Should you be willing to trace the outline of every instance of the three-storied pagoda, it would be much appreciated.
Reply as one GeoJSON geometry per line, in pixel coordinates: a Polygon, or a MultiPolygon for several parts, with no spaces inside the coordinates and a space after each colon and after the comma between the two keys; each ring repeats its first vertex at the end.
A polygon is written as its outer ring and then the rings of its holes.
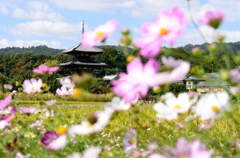
{"type": "MultiPolygon", "coordinates": [[[[100,54],[104,52],[102,49],[95,47],[85,47],[81,42],[73,47],[63,51],[62,53],[65,54],[73,55],[73,60],[69,62],[65,63],[60,63],[59,66],[62,67],[66,67],[70,69],[71,69],[71,74],[76,73],[80,74],[83,72],[92,72],[93,74],[93,70],[98,68],[107,66],[107,64],[103,63],[94,62],[90,57],[93,55],[100,54]]],[[[83,20],[82,27],[82,32],[84,32],[84,22],[83,20]]]]}

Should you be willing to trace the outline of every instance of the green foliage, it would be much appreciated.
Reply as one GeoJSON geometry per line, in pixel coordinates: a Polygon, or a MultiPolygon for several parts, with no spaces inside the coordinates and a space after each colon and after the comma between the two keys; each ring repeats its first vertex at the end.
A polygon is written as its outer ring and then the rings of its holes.
{"type": "Polygon", "coordinates": [[[187,90],[185,85],[183,84],[178,84],[174,83],[169,86],[169,91],[175,94],[176,96],[180,93],[184,92],[188,92],[188,90],[187,90]]]}

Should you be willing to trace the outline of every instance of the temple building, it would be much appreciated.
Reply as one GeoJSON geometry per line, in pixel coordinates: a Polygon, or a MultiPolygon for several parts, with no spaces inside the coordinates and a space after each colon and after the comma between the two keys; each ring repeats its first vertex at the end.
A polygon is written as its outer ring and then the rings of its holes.
{"type": "MultiPolygon", "coordinates": [[[[107,66],[107,64],[103,63],[94,62],[91,58],[92,55],[95,55],[100,54],[104,52],[102,49],[95,47],[85,47],[81,42],[73,47],[65,50],[61,53],[71,55],[73,56],[73,60],[69,62],[65,63],[60,63],[59,66],[62,67],[66,67],[72,70],[70,75],[74,74],[72,73],[76,73],[80,74],[83,72],[87,72],[91,73],[95,72],[92,70],[107,66]]],[[[84,21],[83,24],[83,31],[81,32],[84,32],[84,21]]]]}

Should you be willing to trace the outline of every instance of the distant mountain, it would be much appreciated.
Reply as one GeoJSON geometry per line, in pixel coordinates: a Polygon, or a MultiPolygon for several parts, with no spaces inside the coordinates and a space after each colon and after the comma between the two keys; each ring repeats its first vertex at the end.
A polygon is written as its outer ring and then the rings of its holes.
{"type": "Polygon", "coordinates": [[[13,54],[21,53],[30,52],[33,54],[48,54],[55,55],[62,52],[62,49],[58,49],[50,48],[44,45],[45,46],[39,46],[33,47],[35,46],[29,47],[25,47],[21,48],[17,47],[8,47],[0,49],[0,55],[8,54],[12,55],[13,54]]]}
{"type": "MultiPolygon", "coordinates": [[[[215,43],[217,44],[219,49],[218,51],[231,52],[239,52],[240,50],[240,42],[231,43],[231,42],[229,43],[225,43],[219,44],[221,43],[215,43]]],[[[182,48],[188,52],[191,52],[193,48],[198,47],[202,50],[208,53],[209,53],[208,49],[209,43],[205,43],[200,45],[195,45],[189,44],[183,47],[182,48]]]]}
{"type": "MultiPolygon", "coordinates": [[[[100,45],[102,46],[98,46],[98,48],[104,48],[105,47],[112,48],[118,51],[122,51],[123,53],[124,49],[124,46],[119,45],[115,46],[117,45],[100,45]]],[[[128,53],[132,53],[134,50],[134,48],[128,47],[128,53]]]]}

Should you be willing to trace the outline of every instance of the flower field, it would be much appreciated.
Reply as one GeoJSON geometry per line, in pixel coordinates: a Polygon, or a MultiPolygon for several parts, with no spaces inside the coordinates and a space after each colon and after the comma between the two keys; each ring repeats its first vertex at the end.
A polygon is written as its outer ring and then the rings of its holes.
{"type": "MultiPolygon", "coordinates": [[[[15,157],[15,153],[21,152],[23,155],[31,154],[31,157],[66,157],[70,155],[74,152],[78,152],[82,153],[87,148],[91,146],[98,146],[102,148],[100,157],[126,157],[123,151],[124,147],[122,140],[125,136],[125,132],[130,128],[133,128],[137,130],[137,143],[139,152],[147,154],[153,150],[148,148],[151,146],[157,146],[161,147],[166,145],[174,146],[178,139],[182,137],[186,138],[187,140],[198,139],[202,140],[203,143],[207,145],[208,149],[217,155],[220,154],[224,157],[228,157],[229,154],[233,152],[239,152],[240,148],[238,145],[239,140],[237,136],[239,133],[238,117],[240,113],[240,109],[236,106],[231,112],[230,120],[224,117],[228,117],[229,113],[224,114],[222,118],[217,120],[211,128],[207,130],[199,130],[201,126],[201,121],[196,121],[191,122],[183,119],[187,116],[179,116],[178,120],[172,121],[167,121],[161,120],[155,117],[156,112],[151,107],[144,105],[138,105],[128,112],[124,111],[117,112],[105,129],[100,132],[92,134],[88,136],[78,136],[67,139],[67,144],[64,149],[55,151],[53,150],[47,150],[41,141],[46,131],[58,131],[60,127],[64,126],[66,128],[74,124],[78,124],[96,111],[103,110],[104,106],[96,102],[97,107],[92,103],[87,105],[83,101],[83,105],[78,101],[78,105],[68,104],[68,101],[63,104],[56,104],[50,107],[55,110],[53,116],[49,117],[45,116],[46,110],[50,108],[44,104],[22,104],[17,101],[12,101],[12,105],[18,105],[17,109],[20,107],[36,107],[40,112],[36,114],[26,114],[24,115],[17,112],[15,118],[11,122],[11,128],[6,128],[0,136],[2,140],[0,144],[1,150],[1,154],[5,157],[15,157]],[[16,143],[14,143],[14,139],[17,139],[16,143]],[[9,145],[11,148],[9,151],[9,145]]],[[[138,152],[134,154],[137,156],[138,152]]]]}

